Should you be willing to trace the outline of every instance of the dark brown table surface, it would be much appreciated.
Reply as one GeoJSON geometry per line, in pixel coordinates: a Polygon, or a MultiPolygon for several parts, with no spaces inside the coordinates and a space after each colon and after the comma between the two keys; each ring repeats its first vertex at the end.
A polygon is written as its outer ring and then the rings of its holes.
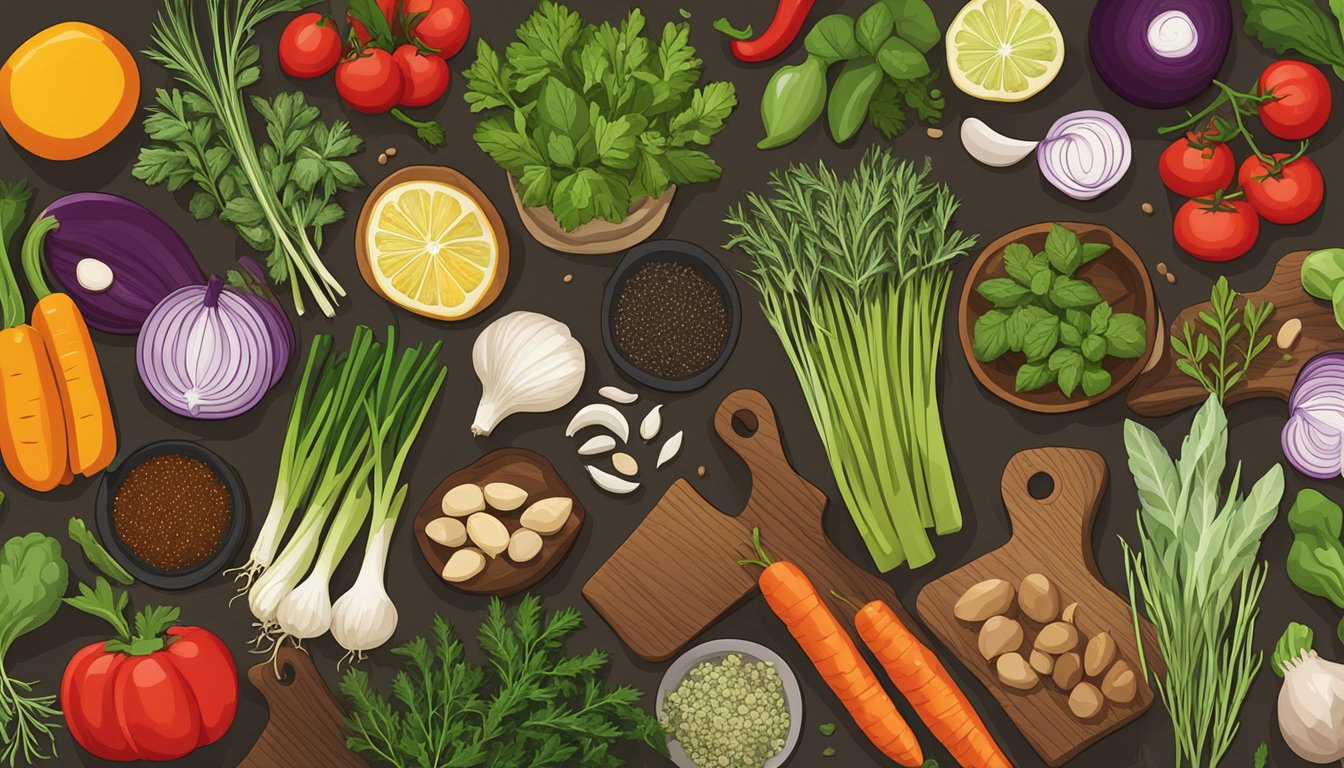
{"type": "MultiPolygon", "coordinates": [[[[474,37],[451,65],[455,78],[436,114],[447,130],[448,146],[431,154],[397,121],[354,114],[340,105],[330,78],[290,82],[278,68],[275,47],[285,20],[273,20],[261,30],[263,78],[252,92],[264,95],[302,87],[322,108],[325,119],[348,118],[367,146],[354,163],[370,186],[396,167],[418,163],[448,164],[472,177],[503,214],[512,249],[511,275],[499,301],[479,316],[457,324],[438,323],[397,309],[368,290],[354,264],[354,221],[368,188],[344,196],[347,220],[329,230],[324,259],[350,293],[334,321],[305,316],[299,324],[300,348],[319,330],[346,340],[355,325],[396,323],[405,341],[442,339],[450,376],[408,466],[409,498],[392,549],[386,581],[402,615],[393,644],[422,633],[437,612],[473,631],[486,600],[447,590],[421,560],[408,525],[415,509],[442,477],[494,448],[515,444],[549,455],[589,511],[589,520],[570,557],[536,588],[549,609],[577,604],[588,622],[569,647],[611,650],[611,679],[655,691],[665,667],[633,658],[579,594],[583,584],[681,472],[721,509],[740,509],[749,488],[743,464],[711,434],[712,412],[724,395],[740,387],[758,387],[774,401],[794,465],[831,498],[826,529],[857,562],[871,565],[840,497],[792,370],[751,289],[739,281],[746,316],[738,349],[724,370],[703,390],[679,396],[643,391],[644,403],[665,402],[664,424],[687,430],[681,458],[628,500],[612,501],[592,486],[563,434],[567,412],[510,417],[490,438],[473,438],[468,428],[481,390],[470,364],[470,348],[478,332],[494,318],[518,308],[545,312],[569,324],[588,352],[589,372],[575,406],[594,400],[601,385],[635,386],[622,380],[601,346],[597,306],[602,286],[618,257],[564,256],[538,245],[523,231],[503,173],[475,144],[459,71],[470,63],[477,35],[501,47],[535,5],[529,0],[470,0],[474,37]],[[399,149],[387,168],[375,162],[385,146],[399,149]]],[[[1207,295],[1211,279],[1226,273],[1236,288],[1253,289],[1266,282],[1276,259],[1293,250],[1338,245],[1344,226],[1330,194],[1322,212],[1296,227],[1266,225],[1252,253],[1228,265],[1201,264],[1176,250],[1169,225],[1178,201],[1159,182],[1156,160],[1166,143],[1154,130],[1180,113],[1137,109],[1109,92],[1091,70],[1085,44],[1090,2],[1045,0],[1064,32],[1067,51],[1062,73],[1045,91],[1022,105],[996,104],[969,99],[945,80],[948,107],[939,141],[916,126],[891,144],[901,156],[932,158],[935,178],[948,182],[964,203],[956,224],[987,242],[1015,227],[1049,219],[1101,222],[1119,231],[1151,266],[1164,260],[1179,279],[1173,286],[1159,280],[1156,294],[1168,314],[1207,295]],[[1003,171],[979,166],[965,154],[956,136],[961,117],[978,116],[1009,136],[1038,137],[1062,114],[1087,107],[1119,115],[1134,141],[1134,164],[1120,185],[1093,202],[1073,202],[1045,183],[1031,161],[1003,171]]],[[[966,523],[960,533],[936,540],[938,560],[923,569],[888,574],[908,608],[927,581],[1005,542],[1009,529],[997,488],[1009,456],[1030,447],[1061,445],[1098,449],[1108,461],[1112,480],[1093,541],[1101,571],[1113,588],[1125,589],[1119,536],[1134,540],[1136,496],[1124,462],[1122,422],[1130,416],[1121,396],[1079,413],[1049,417],[1014,409],[977,386],[956,343],[955,312],[948,309],[939,397],[966,523]]],[[[848,169],[879,135],[868,126],[848,145],[835,146],[821,122],[784,150],[760,152],[759,95],[776,64],[802,60],[799,45],[773,65],[744,65],[733,60],[711,22],[726,12],[761,29],[776,5],[770,1],[667,0],[641,4],[654,30],[686,8],[708,78],[735,81],[742,102],[710,150],[725,168],[720,182],[681,189],[658,236],[696,241],[738,270],[746,259],[720,248],[729,234],[722,213],[746,191],[763,189],[770,171],[791,161],[825,161],[848,169]]],[[[162,438],[197,439],[234,464],[249,487],[255,532],[270,501],[286,415],[298,376],[294,371],[251,413],[221,422],[192,421],[168,414],[144,391],[134,368],[134,338],[95,335],[125,450],[162,438]]],[[[224,223],[192,220],[183,195],[145,186],[130,175],[143,134],[139,116],[117,140],[90,158],[64,163],[44,161],[0,139],[0,176],[29,178],[39,207],[66,193],[100,189],[140,201],[179,230],[207,272],[224,270],[249,250],[224,223]]],[[[791,766],[888,766],[847,717],[786,631],[758,596],[709,630],[703,639],[741,637],[767,644],[792,664],[804,689],[807,721],[791,766]],[[839,726],[829,739],[816,730],[825,721],[839,726]]],[[[162,601],[181,604],[183,621],[216,631],[236,654],[243,694],[236,722],[225,739],[178,762],[182,766],[233,766],[248,751],[267,721],[264,703],[242,675],[259,658],[249,654],[250,615],[242,602],[229,607],[233,583],[219,577],[181,593],[134,587],[135,604],[162,601]]],[[[136,52],[146,47],[159,0],[4,0],[0,14],[0,56],[51,23],[78,19],[104,27],[136,52]]],[[[1291,535],[1281,518],[1266,535],[1261,554],[1270,564],[1255,640],[1267,652],[1290,619],[1315,627],[1322,656],[1340,658],[1333,606],[1295,590],[1283,568],[1291,535]]],[[[100,621],[66,608],[42,630],[19,639],[6,660],[9,672],[53,691],[72,652],[106,632],[100,621]]],[[[39,496],[0,476],[8,501],[0,516],[3,537],[40,530],[62,538],[70,515],[91,519],[97,480],[85,480],[39,496]]],[[[1147,715],[1086,751],[1071,764],[1090,767],[1171,766],[1175,757],[1166,712],[1158,703],[1147,715]]],[[[1281,402],[1260,400],[1232,407],[1230,461],[1241,460],[1252,478],[1282,458],[1278,440],[1286,410],[1281,402]]],[[[1279,678],[1262,668],[1241,713],[1241,731],[1223,764],[1247,767],[1260,741],[1268,741],[1273,765],[1298,765],[1274,725],[1279,678]]],[[[1043,764],[965,668],[947,662],[1013,761],[1019,767],[1043,764]]],[[[1271,56],[1240,31],[1241,11],[1235,10],[1237,30],[1221,78],[1248,87],[1271,56]]],[[[1344,120],[1338,114],[1313,142],[1313,157],[1327,173],[1344,162],[1344,144],[1334,144],[1344,120]]],[[[635,4],[625,0],[572,0],[590,21],[615,20],[635,4]]],[[[340,648],[328,637],[307,644],[329,684],[335,685],[340,648]]],[[[144,105],[168,82],[167,72],[138,53],[144,105]]],[[[1192,412],[1147,422],[1173,447],[1187,431],[1192,412]]],[[[60,732],[58,765],[103,766],[60,732]]],[[[928,756],[949,767],[953,762],[906,708],[928,756]]],[[[385,681],[396,665],[385,647],[365,664],[385,681]]],[[[861,12],[867,0],[826,1],[813,12],[861,12]]],[[[962,4],[957,0],[932,0],[938,21],[946,25],[962,4]]],[[[337,593],[353,578],[358,558],[353,556],[336,573],[337,593]]],[[[88,566],[67,543],[73,577],[90,578],[88,566]]],[[[1283,512],[1305,479],[1289,470],[1283,512]]],[[[663,765],[646,750],[634,750],[631,765],[663,765]]],[[[1339,500],[1341,483],[1313,483],[1339,500]]],[[[960,268],[951,296],[958,297],[969,259],[960,268]]],[[[1331,75],[1337,108],[1344,92],[1331,75]]]]}

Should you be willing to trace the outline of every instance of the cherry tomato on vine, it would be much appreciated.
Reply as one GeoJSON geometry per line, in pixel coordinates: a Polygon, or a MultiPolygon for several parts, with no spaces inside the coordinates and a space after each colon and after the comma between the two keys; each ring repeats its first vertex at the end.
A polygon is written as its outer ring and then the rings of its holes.
{"type": "Polygon", "coordinates": [[[370,48],[343,61],[337,66],[335,78],[338,93],[344,101],[357,111],[373,114],[385,113],[398,104],[403,92],[403,76],[391,53],[380,49],[370,48]]]}
{"type": "Polygon", "coordinates": [[[403,44],[393,53],[393,58],[401,73],[403,82],[403,92],[399,102],[401,106],[414,107],[425,106],[438,100],[445,92],[449,84],[450,72],[445,60],[433,54],[422,54],[414,44],[403,44]]]}
{"type": "Polygon", "coordinates": [[[1190,133],[1169,145],[1161,154],[1159,164],[1159,174],[1164,184],[1172,191],[1181,196],[1193,198],[1212,194],[1230,184],[1235,174],[1235,160],[1232,150],[1224,143],[1207,140],[1203,134],[1190,133]]]}
{"type": "Polygon", "coordinates": [[[403,8],[406,16],[425,14],[415,24],[409,35],[426,46],[437,50],[439,56],[445,59],[453,57],[462,49],[470,32],[470,15],[464,0],[405,0],[403,8]]]}
{"type": "MultiPolygon", "coordinates": [[[[395,38],[396,32],[396,15],[398,0],[376,0],[376,4],[387,22],[395,38]]],[[[373,38],[363,23],[357,20],[347,13],[347,20],[360,43],[365,45],[373,38]]]]}
{"type": "MultiPolygon", "coordinates": [[[[1323,176],[1317,165],[1308,157],[1300,157],[1278,166],[1279,162],[1266,163],[1253,154],[1243,162],[1238,173],[1238,183],[1252,207],[1265,219],[1276,224],[1293,224],[1304,220],[1314,214],[1321,206],[1324,194],[1323,176]]],[[[1271,156],[1272,161],[1282,161],[1292,157],[1286,153],[1276,153],[1271,156]]]]}
{"type": "Polygon", "coordinates": [[[333,18],[309,11],[293,18],[283,31],[278,50],[280,64],[283,71],[292,77],[307,78],[317,77],[331,70],[341,59],[342,41],[333,18]]]}
{"type": "Polygon", "coordinates": [[[1201,260],[1219,262],[1232,260],[1245,254],[1254,245],[1259,233],[1259,217],[1250,204],[1243,200],[1228,200],[1217,194],[1212,198],[1189,199],[1177,212],[1173,224],[1173,232],[1178,245],[1192,256],[1201,260]]]}
{"type": "Polygon", "coordinates": [[[1324,126],[1330,116],[1332,99],[1329,83],[1320,69],[1304,62],[1293,60],[1280,60],[1269,65],[1259,77],[1258,89],[1261,94],[1272,93],[1276,98],[1259,104],[1258,111],[1260,120],[1273,135],[1283,139],[1298,140],[1312,136],[1324,126]]]}

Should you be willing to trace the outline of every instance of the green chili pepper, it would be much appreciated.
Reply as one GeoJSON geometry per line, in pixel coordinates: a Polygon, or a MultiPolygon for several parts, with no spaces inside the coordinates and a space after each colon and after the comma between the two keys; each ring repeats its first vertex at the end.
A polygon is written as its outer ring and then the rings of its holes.
{"type": "Polygon", "coordinates": [[[68,534],[70,539],[80,546],[86,559],[98,570],[110,578],[124,585],[128,586],[134,583],[134,577],[117,563],[79,517],[71,517],[68,526],[68,534]]]}
{"type": "Polygon", "coordinates": [[[828,126],[836,143],[842,143],[853,137],[861,127],[867,115],[870,103],[883,79],[882,67],[870,56],[845,63],[831,90],[827,106],[828,126]]]}
{"type": "Polygon", "coordinates": [[[782,67],[774,75],[767,86],[761,102],[761,114],[766,136],[758,144],[759,149],[771,149],[791,143],[820,117],[826,102],[826,64],[821,60],[810,56],[802,64],[782,67]]]}

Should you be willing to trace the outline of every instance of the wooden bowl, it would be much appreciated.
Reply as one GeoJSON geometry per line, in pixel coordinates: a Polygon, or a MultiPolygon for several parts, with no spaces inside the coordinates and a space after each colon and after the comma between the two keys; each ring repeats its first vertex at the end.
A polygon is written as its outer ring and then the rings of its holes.
{"type": "Polygon", "coordinates": [[[546,458],[532,451],[516,448],[503,448],[490,453],[445,478],[421,506],[414,520],[413,529],[422,554],[437,579],[454,550],[430,540],[424,530],[430,521],[443,516],[441,501],[446,492],[460,484],[472,483],[483,487],[490,482],[511,483],[527,492],[528,500],[519,508],[511,512],[488,511],[499,519],[511,534],[521,527],[520,516],[532,502],[549,497],[567,497],[573,501],[572,513],[561,529],[554,534],[542,537],[542,551],[526,564],[513,563],[505,553],[488,560],[485,569],[478,575],[464,582],[443,582],[446,586],[471,594],[507,596],[529,588],[550,573],[569,552],[584,522],[585,512],[581,504],[546,458]]]}
{"type": "Polygon", "coordinates": [[[664,221],[677,187],[672,185],[657,198],[644,197],[630,207],[627,218],[618,224],[596,219],[567,232],[547,207],[526,207],[520,198],[513,175],[508,175],[508,181],[520,218],[528,232],[543,246],[559,252],[580,255],[602,255],[625,251],[651,237],[664,221]]]}
{"type": "Polygon", "coordinates": [[[1073,222],[1057,222],[1075,233],[1083,243],[1104,243],[1111,246],[1111,251],[1078,269],[1074,277],[1090,282],[1115,311],[1135,314],[1144,320],[1146,327],[1146,350],[1139,358],[1120,360],[1107,369],[1113,378],[1111,387],[1096,396],[1068,398],[1053,384],[1031,392],[1015,392],[1016,370],[1026,361],[1025,355],[1011,351],[988,363],[977,360],[973,352],[972,335],[975,321],[993,306],[974,290],[984,280],[1007,276],[1003,266],[1003,251],[1011,243],[1022,243],[1035,253],[1041,251],[1052,223],[1029,225],[1004,235],[985,247],[967,275],[960,302],[958,323],[963,351],[972,371],[981,384],[1000,399],[1027,410],[1042,413],[1065,413],[1089,407],[1107,399],[1129,386],[1145,367],[1156,346],[1160,325],[1153,287],[1144,264],[1132,247],[1114,231],[1105,226],[1073,222]]]}

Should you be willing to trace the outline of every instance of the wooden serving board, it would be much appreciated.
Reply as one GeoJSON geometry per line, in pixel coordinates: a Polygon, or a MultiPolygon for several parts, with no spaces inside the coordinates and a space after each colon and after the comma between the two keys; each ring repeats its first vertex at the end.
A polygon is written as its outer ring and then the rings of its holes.
{"type": "Polygon", "coordinates": [[[546,576],[568,554],[584,522],[586,511],[546,458],[535,452],[518,448],[503,448],[492,452],[445,478],[423,503],[413,522],[415,536],[426,562],[438,578],[453,550],[431,540],[424,532],[428,522],[443,516],[441,501],[446,492],[460,484],[471,483],[483,486],[491,482],[503,482],[515,485],[527,492],[528,499],[520,509],[505,513],[487,509],[501,521],[511,534],[521,527],[520,516],[531,502],[551,497],[566,497],[572,499],[573,507],[569,518],[557,533],[542,537],[542,551],[532,560],[522,565],[512,562],[505,553],[488,560],[485,569],[473,579],[457,583],[442,582],[447,586],[470,594],[508,596],[529,588],[546,576]]]}
{"type": "Polygon", "coordinates": [[[280,648],[277,659],[253,666],[248,672],[248,679],[267,701],[270,721],[256,744],[240,763],[238,768],[367,768],[367,763],[345,747],[347,737],[342,709],[325,685],[307,654],[290,646],[280,648]],[[277,668],[283,677],[277,677],[277,668]]]}
{"type": "MultiPolygon", "coordinates": [[[[1276,307],[1261,330],[1272,338],[1270,344],[1254,361],[1246,378],[1227,393],[1225,404],[1258,398],[1277,398],[1287,402],[1299,372],[1306,363],[1321,353],[1338,350],[1344,341],[1344,334],[1336,322],[1331,304],[1309,296],[1301,286],[1300,275],[1302,264],[1311,251],[1296,251],[1280,259],[1269,282],[1259,290],[1243,294],[1245,298],[1257,303],[1268,300],[1276,307]],[[1302,331],[1287,360],[1273,340],[1282,324],[1290,318],[1302,320],[1302,331]]],[[[1166,416],[1204,402],[1208,394],[1200,384],[1177,369],[1171,345],[1168,341],[1162,345],[1161,353],[1150,369],[1141,374],[1130,388],[1126,400],[1131,409],[1142,416],[1166,416]]],[[[1185,322],[1190,322],[1193,334],[1206,329],[1198,320],[1199,312],[1211,309],[1208,301],[1183,309],[1170,324],[1171,334],[1180,334],[1185,322]]],[[[1239,343],[1246,343],[1242,334],[1239,343]]]]}
{"type": "MultiPolygon", "coordinates": [[[[763,394],[743,388],[728,395],[715,412],[716,433],[746,462],[752,477],[751,495],[742,514],[733,517],[709,505],[684,478],[677,481],[627,540],[584,586],[583,594],[636,655],[653,662],[671,658],[720,617],[756,592],[759,568],[738,566],[739,559],[754,557],[750,543],[752,527],[760,527],[764,545],[773,558],[797,563],[824,595],[832,589],[862,604],[875,599],[885,600],[914,631],[918,631],[890,585],[851,562],[830,543],[821,524],[827,498],[792,468],[783,451],[773,408],[763,394]],[[733,426],[734,417],[752,433],[741,436],[733,426]]],[[[854,634],[852,621],[840,621],[854,634]]]]}
{"type": "MultiPolygon", "coordinates": [[[[1002,493],[1013,531],[1008,544],[928,584],[917,597],[917,611],[928,627],[988,688],[1031,744],[1049,765],[1058,767],[1107,734],[1136,718],[1150,707],[1155,696],[1142,677],[1129,604],[1102,582],[1092,554],[1092,530],[1107,481],[1107,468],[1101,456],[1093,451],[1068,448],[1043,448],[1019,452],[1009,462],[1003,474],[1002,493]],[[1061,605],[1078,602],[1075,623],[1082,639],[1108,630],[1117,644],[1118,656],[1129,663],[1139,678],[1138,692],[1133,702],[1123,707],[1107,702],[1102,714],[1089,723],[1078,720],[1068,709],[1067,696],[1046,680],[1029,692],[1012,690],[999,683],[993,665],[978,652],[978,626],[955,619],[952,608],[969,587],[985,579],[1002,578],[1015,587],[1031,573],[1043,573],[1061,592],[1061,605]],[[1053,489],[1045,499],[1035,499],[1028,490],[1028,481],[1041,472],[1053,479],[1053,489]]],[[[1142,619],[1146,658],[1156,673],[1164,675],[1152,626],[1142,619]]],[[[1013,614],[1023,625],[1029,639],[1042,627],[1019,615],[1014,605],[1013,614]]]]}

